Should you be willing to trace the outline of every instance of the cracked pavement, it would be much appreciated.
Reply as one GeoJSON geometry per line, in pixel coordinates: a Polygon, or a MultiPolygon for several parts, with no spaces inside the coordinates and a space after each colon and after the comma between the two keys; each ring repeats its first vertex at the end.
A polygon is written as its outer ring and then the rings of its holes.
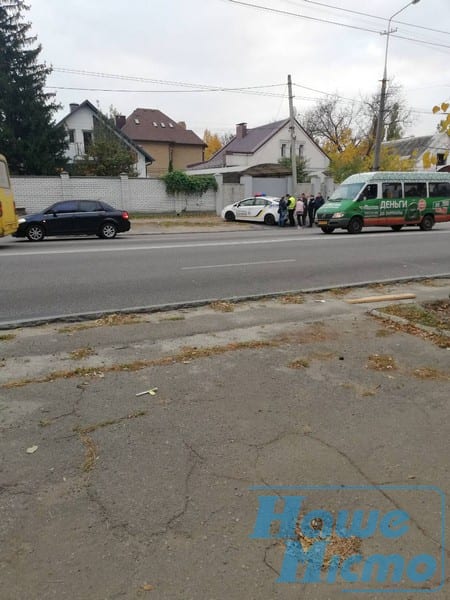
{"type": "MultiPolygon", "coordinates": [[[[376,305],[348,305],[344,298],[374,295],[374,290],[354,289],[341,297],[333,293],[310,294],[303,304],[287,304],[275,299],[237,305],[232,313],[219,313],[208,307],[141,316],[141,323],[65,331],[62,324],[10,331],[14,338],[2,341],[0,359],[0,508],[0,592],[2,600],[69,600],[138,599],[144,597],[173,600],[347,599],[343,584],[277,584],[285,549],[280,541],[250,539],[258,509],[258,495],[251,486],[396,485],[438,486],[448,493],[449,419],[450,381],[414,377],[414,369],[430,367],[449,375],[450,351],[421,338],[391,327],[366,313],[376,305]],[[382,371],[367,368],[369,356],[376,354],[393,356],[397,369],[382,371]],[[222,347],[224,352],[189,356],[176,362],[157,362],[187,348],[204,349],[222,347]],[[85,358],[71,359],[71,351],[89,348],[85,358]],[[75,368],[91,367],[91,371],[76,377],[75,368]],[[135,395],[157,386],[156,395],[135,395]],[[288,366],[295,360],[305,361],[299,369],[288,366]],[[89,443],[83,441],[80,431],[87,432],[89,443]],[[35,445],[39,448],[31,455],[26,450],[35,445]],[[149,367],[135,361],[155,361],[149,367]],[[48,377],[42,384],[32,381],[48,377]]],[[[308,493],[308,508],[406,510],[411,518],[411,537],[398,545],[406,557],[425,551],[435,555],[440,551],[439,502],[428,493],[382,488],[367,493],[339,494],[320,489],[308,493]]],[[[386,286],[381,293],[412,291],[423,299],[449,298],[450,282],[446,279],[431,286],[420,283],[386,286]]],[[[387,551],[381,539],[364,540],[362,554],[387,551]]],[[[366,598],[395,598],[397,593],[368,592],[366,598]]],[[[448,586],[433,595],[439,600],[448,598],[448,586]]],[[[277,489],[263,493],[284,495],[277,489]]]]}

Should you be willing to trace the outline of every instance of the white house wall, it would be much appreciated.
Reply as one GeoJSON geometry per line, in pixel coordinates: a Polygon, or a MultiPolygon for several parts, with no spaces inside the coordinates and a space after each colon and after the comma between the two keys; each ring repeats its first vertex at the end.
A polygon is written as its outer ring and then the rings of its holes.
{"type": "MultiPolygon", "coordinates": [[[[88,131],[93,132],[94,126],[92,111],[86,106],[79,108],[65,117],[65,125],[68,130],[74,130],[74,143],[69,143],[66,155],[72,163],[78,157],[82,157],[85,153],[83,132],[88,131]]],[[[137,162],[135,165],[138,177],[146,177],[146,163],[144,155],[138,152],[134,148],[130,148],[137,156],[137,162]]]]}
{"type": "MultiPolygon", "coordinates": [[[[253,155],[252,160],[252,165],[277,162],[281,158],[281,147],[283,143],[286,144],[287,158],[290,158],[290,132],[287,126],[281,130],[253,155]]],[[[296,127],[296,135],[297,157],[298,155],[298,147],[303,145],[303,152],[302,156],[308,161],[308,168],[311,174],[317,173],[321,173],[329,167],[329,160],[307,136],[303,132],[300,128],[296,127]]]]}

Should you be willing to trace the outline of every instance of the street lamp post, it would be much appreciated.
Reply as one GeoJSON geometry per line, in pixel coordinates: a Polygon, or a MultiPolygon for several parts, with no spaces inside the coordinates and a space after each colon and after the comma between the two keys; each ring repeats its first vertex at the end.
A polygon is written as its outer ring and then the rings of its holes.
{"type": "Polygon", "coordinates": [[[387,62],[390,32],[392,34],[391,25],[392,19],[411,5],[416,4],[421,0],[411,0],[410,2],[391,16],[388,21],[388,27],[386,33],[386,45],[385,52],[384,69],[381,90],[377,123],[375,143],[373,171],[376,171],[380,169],[380,164],[381,146],[384,129],[384,117],[386,97],[387,77],[387,62]]]}

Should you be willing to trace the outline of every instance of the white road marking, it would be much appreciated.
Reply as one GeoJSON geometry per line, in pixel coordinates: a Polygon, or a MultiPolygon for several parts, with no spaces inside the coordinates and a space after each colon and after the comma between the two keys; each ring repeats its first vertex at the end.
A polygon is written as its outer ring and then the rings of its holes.
{"type": "Polygon", "coordinates": [[[272,260],[252,262],[237,263],[233,263],[214,265],[209,265],[186,267],[182,267],[181,270],[209,269],[212,268],[221,268],[242,266],[259,265],[266,265],[270,264],[292,262],[296,262],[296,259],[282,259],[278,260],[272,260]]]}
{"type": "Polygon", "coordinates": [[[177,243],[153,245],[125,246],[118,245],[114,246],[106,242],[109,246],[92,245],[74,249],[56,249],[40,250],[36,248],[34,250],[16,251],[0,250],[1,259],[8,257],[21,257],[64,254],[89,254],[117,252],[121,253],[152,250],[161,251],[172,249],[236,246],[275,244],[282,244],[291,242],[308,243],[316,242],[333,243],[350,239],[355,243],[364,243],[384,237],[389,237],[393,239],[399,236],[405,237],[416,236],[431,238],[441,234],[450,234],[450,230],[444,230],[427,233],[420,231],[401,232],[397,233],[393,232],[379,233],[375,235],[366,236],[362,234],[357,236],[348,234],[332,235],[320,235],[312,237],[295,236],[276,238],[262,238],[254,240],[238,240],[203,242],[177,243]]]}

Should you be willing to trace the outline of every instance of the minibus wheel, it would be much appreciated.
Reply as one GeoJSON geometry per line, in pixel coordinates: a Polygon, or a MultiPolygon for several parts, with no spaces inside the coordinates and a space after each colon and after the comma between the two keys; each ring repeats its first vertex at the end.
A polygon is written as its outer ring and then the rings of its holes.
{"type": "Polygon", "coordinates": [[[335,228],[331,226],[322,226],[321,228],[322,232],[326,234],[330,234],[334,232],[335,228]]]}
{"type": "Polygon", "coordinates": [[[353,234],[357,234],[361,232],[363,227],[363,222],[361,218],[359,217],[353,217],[348,224],[347,229],[349,233],[353,234]]]}
{"type": "Polygon", "coordinates": [[[428,214],[423,217],[423,218],[420,224],[419,225],[420,229],[424,231],[428,231],[432,229],[434,225],[434,219],[432,215],[428,214]]]}

